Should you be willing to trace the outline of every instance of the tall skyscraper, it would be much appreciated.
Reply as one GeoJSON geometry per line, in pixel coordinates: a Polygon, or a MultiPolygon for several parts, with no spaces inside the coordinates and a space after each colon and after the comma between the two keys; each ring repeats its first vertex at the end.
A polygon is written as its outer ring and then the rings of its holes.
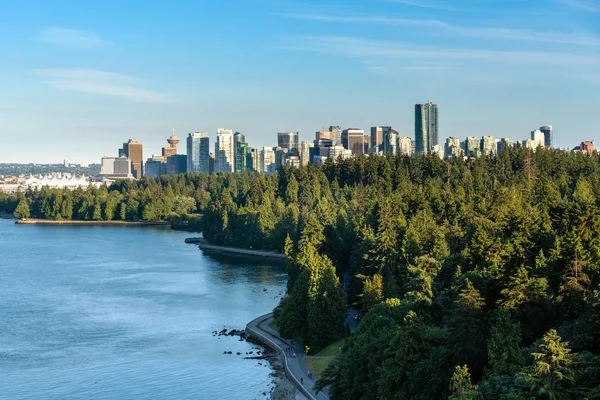
{"type": "Polygon", "coordinates": [[[131,168],[133,175],[135,179],[141,179],[143,175],[143,144],[139,142],[129,139],[129,141],[123,144],[123,148],[119,152],[119,156],[123,156],[129,158],[131,164],[131,168]]]}
{"type": "Polygon", "coordinates": [[[281,149],[286,149],[290,152],[294,153],[298,153],[300,149],[299,136],[299,132],[285,132],[283,133],[277,133],[278,143],[278,147],[283,148],[281,149]]]}
{"type": "Polygon", "coordinates": [[[217,136],[217,141],[215,144],[215,172],[234,172],[234,142],[232,130],[226,129],[218,129],[217,136]]]}
{"type": "Polygon", "coordinates": [[[445,156],[448,157],[457,157],[461,155],[462,151],[460,143],[460,139],[455,137],[450,137],[446,139],[445,150],[445,156]]]}
{"type": "Polygon", "coordinates": [[[497,145],[494,137],[492,136],[483,136],[481,140],[481,153],[487,156],[491,156],[496,155],[497,151],[497,145]]]}
{"type": "Polygon", "coordinates": [[[246,169],[246,149],[248,148],[248,144],[246,142],[245,135],[237,131],[234,135],[234,154],[235,152],[234,159],[235,157],[234,164],[234,172],[241,172],[246,169]]]}
{"type": "Polygon", "coordinates": [[[539,130],[544,134],[544,138],[545,146],[548,147],[552,147],[553,145],[553,129],[552,125],[548,125],[546,126],[541,126],[539,130]]]}
{"type": "Polygon", "coordinates": [[[439,144],[438,108],[438,104],[430,101],[429,103],[415,105],[415,128],[416,150],[417,154],[430,154],[434,145],[439,144]]]}
{"type": "Polygon", "coordinates": [[[383,151],[384,144],[383,129],[381,126],[374,126],[376,127],[371,127],[371,132],[370,137],[371,141],[370,146],[374,149],[378,149],[375,151],[383,151]]]}
{"type": "Polygon", "coordinates": [[[310,163],[311,162],[310,157],[310,149],[314,146],[313,142],[307,141],[303,141],[301,144],[301,162],[300,160],[301,165],[306,165],[310,163]]]}
{"type": "Polygon", "coordinates": [[[532,145],[535,147],[543,147],[545,144],[545,137],[544,133],[540,130],[535,130],[531,132],[531,139],[533,143],[532,145]]]}
{"type": "Polygon", "coordinates": [[[208,133],[194,132],[189,134],[187,140],[187,172],[205,173],[209,174],[210,168],[209,166],[210,162],[210,152],[209,137],[208,133]]]}
{"type": "Polygon", "coordinates": [[[329,140],[334,140],[333,135],[331,131],[317,131],[315,135],[315,140],[317,141],[322,139],[329,140]]]}
{"type": "Polygon", "coordinates": [[[401,155],[411,155],[412,153],[412,141],[409,137],[405,136],[400,136],[398,139],[398,149],[401,155]]]}
{"type": "Polygon", "coordinates": [[[364,154],[364,130],[353,128],[343,130],[342,135],[342,143],[345,149],[351,150],[353,155],[358,156],[364,154]]]}
{"type": "Polygon", "coordinates": [[[509,148],[507,147],[511,146],[511,142],[509,138],[501,138],[497,145],[497,151],[498,155],[501,155],[504,149],[509,148]]]}
{"type": "Polygon", "coordinates": [[[477,137],[467,137],[465,143],[465,155],[469,157],[479,157],[479,156],[481,152],[480,147],[480,139],[477,137]]]}
{"type": "Polygon", "coordinates": [[[334,145],[341,145],[342,143],[342,129],[338,126],[331,126],[330,125],[329,130],[332,134],[332,138],[331,138],[334,145]]]}

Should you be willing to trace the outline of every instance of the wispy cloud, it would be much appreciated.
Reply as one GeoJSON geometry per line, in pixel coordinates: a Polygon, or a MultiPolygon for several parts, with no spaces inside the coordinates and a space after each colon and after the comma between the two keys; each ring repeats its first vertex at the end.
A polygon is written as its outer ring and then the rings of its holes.
{"type": "Polygon", "coordinates": [[[139,102],[158,103],[167,103],[172,101],[162,94],[147,90],[138,88],[132,85],[139,80],[133,77],[117,73],[99,70],[89,69],[36,69],[29,72],[33,74],[46,78],[46,82],[57,88],[64,90],[87,93],[99,94],[117,97],[127,100],[139,102]]]}
{"type": "Polygon", "coordinates": [[[41,30],[36,38],[38,41],[78,50],[88,50],[110,45],[111,42],[104,40],[100,36],[93,32],[59,27],[53,27],[41,30]]]}
{"type": "Polygon", "coordinates": [[[283,16],[291,18],[329,22],[352,23],[396,26],[413,27],[418,27],[423,28],[422,32],[429,35],[435,32],[442,34],[453,34],[459,36],[474,38],[483,38],[505,40],[556,43],[595,46],[600,46],[600,39],[592,36],[580,34],[572,34],[549,32],[542,32],[526,29],[495,28],[479,27],[467,27],[451,25],[439,20],[429,20],[371,16],[340,16],[316,14],[280,14],[283,16]]]}
{"type": "Polygon", "coordinates": [[[292,39],[284,46],[276,46],[280,49],[288,50],[305,51],[346,56],[367,60],[379,57],[415,62],[422,61],[428,62],[435,61],[452,61],[471,62],[475,61],[502,64],[550,66],[600,66],[600,56],[594,56],[561,52],[518,51],[485,50],[479,49],[441,48],[418,46],[397,42],[370,40],[351,37],[327,36],[311,36],[292,39]]]}
{"type": "Polygon", "coordinates": [[[554,0],[555,2],[574,8],[585,11],[598,13],[600,10],[600,3],[587,0],[554,0]]]}
{"type": "Polygon", "coordinates": [[[396,3],[421,8],[433,9],[444,10],[448,11],[452,9],[444,5],[437,3],[430,2],[417,0],[380,0],[389,3],[396,3]]]}

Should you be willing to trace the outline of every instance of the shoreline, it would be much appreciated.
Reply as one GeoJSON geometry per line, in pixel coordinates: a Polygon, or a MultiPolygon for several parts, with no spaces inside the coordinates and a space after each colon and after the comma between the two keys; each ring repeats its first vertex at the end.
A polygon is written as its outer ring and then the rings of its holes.
{"type": "Polygon", "coordinates": [[[287,256],[284,254],[266,251],[245,249],[223,246],[212,245],[202,238],[186,238],[185,243],[198,245],[201,250],[215,253],[219,253],[235,255],[247,257],[251,257],[266,258],[283,261],[287,260],[287,256]]]}
{"type": "Polygon", "coordinates": [[[27,225],[72,225],[93,226],[91,225],[100,226],[170,226],[171,224],[167,222],[154,222],[132,221],[91,221],[69,220],[56,220],[34,219],[16,219],[14,224],[27,225]]]}

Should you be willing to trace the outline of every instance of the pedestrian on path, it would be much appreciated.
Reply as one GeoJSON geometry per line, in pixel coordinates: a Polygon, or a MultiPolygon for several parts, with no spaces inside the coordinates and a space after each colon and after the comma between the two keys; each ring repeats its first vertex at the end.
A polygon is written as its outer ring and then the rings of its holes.
{"type": "Polygon", "coordinates": [[[303,379],[302,376],[300,380],[302,385],[303,385],[303,379]]]}

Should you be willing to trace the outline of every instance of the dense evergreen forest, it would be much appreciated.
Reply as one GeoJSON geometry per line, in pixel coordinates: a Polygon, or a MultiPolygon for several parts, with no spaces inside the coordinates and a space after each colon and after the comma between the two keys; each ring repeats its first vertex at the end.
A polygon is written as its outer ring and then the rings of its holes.
{"type": "Polygon", "coordinates": [[[317,384],[321,387],[329,385],[331,399],[600,399],[600,157],[560,151],[530,151],[518,148],[505,150],[500,157],[446,161],[434,157],[364,157],[296,169],[284,169],[269,177],[253,173],[206,175],[191,174],[117,183],[109,188],[70,192],[46,189],[28,192],[19,198],[0,195],[0,210],[45,218],[82,219],[165,220],[202,212],[203,235],[210,243],[284,251],[288,256],[288,293],[276,311],[276,320],[282,334],[300,341],[315,352],[346,335],[342,354],[331,364],[317,384]],[[347,305],[361,309],[360,327],[350,335],[344,328],[347,305]]]}

